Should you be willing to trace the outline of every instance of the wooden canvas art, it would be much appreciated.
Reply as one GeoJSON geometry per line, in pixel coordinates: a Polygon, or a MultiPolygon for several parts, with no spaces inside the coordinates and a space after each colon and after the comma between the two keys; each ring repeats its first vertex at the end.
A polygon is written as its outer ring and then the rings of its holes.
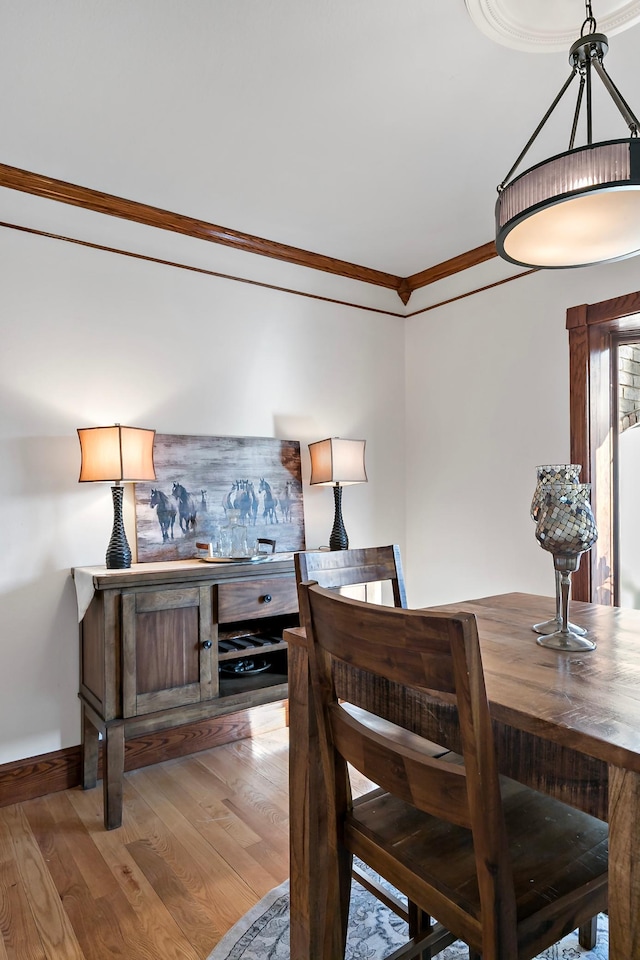
{"type": "Polygon", "coordinates": [[[266,438],[212,437],[156,434],[154,448],[156,482],[135,484],[137,551],[138,562],[192,558],[203,553],[195,547],[196,541],[217,541],[220,527],[225,524],[229,510],[239,510],[239,521],[247,526],[249,545],[261,536],[276,539],[276,552],[289,552],[305,549],[300,452],[299,442],[266,438]]]}

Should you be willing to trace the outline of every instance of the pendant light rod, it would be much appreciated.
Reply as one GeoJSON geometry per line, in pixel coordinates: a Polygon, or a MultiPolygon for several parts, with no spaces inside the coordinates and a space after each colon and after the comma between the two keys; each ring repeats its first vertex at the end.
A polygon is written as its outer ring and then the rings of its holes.
{"type": "Polygon", "coordinates": [[[581,76],[580,81],[580,85],[575,110],[569,145],[569,151],[574,148],[575,139],[585,86],[585,80],[584,76],[581,76]]]}
{"type": "Polygon", "coordinates": [[[637,137],[639,131],[640,123],[608,73],[601,60],[596,58],[593,62],[594,67],[607,91],[610,95],[630,130],[633,137],[637,137]]]}
{"type": "Polygon", "coordinates": [[[499,193],[501,192],[516,170],[550,117],[574,78],[576,70],[574,69],[545,114],[527,143],[503,180],[497,188],[499,193]]]}
{"type": "Polygon", "coordinates": [[[587,125],[587,144],[592,146],[593,140],[592,109],[592,86],[591,65],[594,58],[590,56],[587,60],[585,68],[586,84],[586,103],[587,125]]]}

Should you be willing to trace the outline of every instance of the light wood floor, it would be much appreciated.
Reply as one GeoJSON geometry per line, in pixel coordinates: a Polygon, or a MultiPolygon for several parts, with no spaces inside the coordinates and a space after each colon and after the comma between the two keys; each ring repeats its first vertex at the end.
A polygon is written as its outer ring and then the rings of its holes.
{"type": "Polygon", "coordinates": [[[125,774],[123,827],[107,833],[102,824],[102,784],[91,790],[74,789],[0,809],[0,960],[204,960],[228,928],[268,891],[288,877],[288,733],[285,729],[125,774]]]}

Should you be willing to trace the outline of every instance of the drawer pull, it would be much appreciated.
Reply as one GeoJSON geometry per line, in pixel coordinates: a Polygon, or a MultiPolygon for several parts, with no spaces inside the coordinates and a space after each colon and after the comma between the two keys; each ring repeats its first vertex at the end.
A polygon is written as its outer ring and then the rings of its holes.
{"type": "Polygon", "coordinates": [[[202,645],[204,649],[210,649],[212,646],[212,641],[210,640],[207,640],[203,641],[202,645]]]}
{"type": "Polygon", "coordinates": [[[270,603],[272,600],[272,596],[269,594],[265,594],[261,600],[265,603],[270,603]]]}

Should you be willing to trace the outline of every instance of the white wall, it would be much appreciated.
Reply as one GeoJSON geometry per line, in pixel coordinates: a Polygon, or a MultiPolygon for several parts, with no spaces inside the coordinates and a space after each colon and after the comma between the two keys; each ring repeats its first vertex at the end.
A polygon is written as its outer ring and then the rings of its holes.
{"type": "Polygon", "coordinates": [[[332,435],[366,437],[369,484],[344,491],[344,515],[352,546],[399,541],[403,552],[410,605],[416,606],[513,590],[553,593],[552,561],[537,545],[529,512],[537,464],[569,458],[569,398],[566,308],[640,290],[640,259],[588,270],[538,273],[406,320],[284,294],[0,229],[0,332],[0,439],[3,548],[0,557],[0,764],[79,743],[77,622],[70,567],[102,562],[112,520],[109,486],[78,485],[79,453],[75,427],[119,421],[172,433],[271,436],[301,440],[308,546],[326,543],[334,512],[331,490],[308,487],[307,442],[332,435]]]}
{"type": "Polygon", "coordinates": [[[227,281],[7,230],[0,230],[0,326],[2,337],[0,352],[0,489],[3,514],[0,560],[0,764],[77,744],[80,739],[78,688],[78,633],[74,591],[69,571],[72,566],[102,563],[113,520],[109,485],[78,484],[79,454],[76,427],[117,422],[152,427],[163,433],[277,437],[301,440],[308,547],[326,543],[334,515],[331,490],[310,487],[307,442],[334,435],[367,439],[368,485],[347,488],[342,504],[351,546],[404,541],[404,361],[403,320],[227,281]]]}
{"type": "Polygon", "coordinates": [[[566,311],[571,306],[603,300],[640,289],[640,258],[595,268],[540,272],[406,320],[407,454],[407,528],[405,562],[409,603],[416,606],[516,591],[553,595],[554,584],[551,558],[538,546],[529,512],[537,464],[568,461],[570,454],[569,423],[569,362],[566,311]]]}

